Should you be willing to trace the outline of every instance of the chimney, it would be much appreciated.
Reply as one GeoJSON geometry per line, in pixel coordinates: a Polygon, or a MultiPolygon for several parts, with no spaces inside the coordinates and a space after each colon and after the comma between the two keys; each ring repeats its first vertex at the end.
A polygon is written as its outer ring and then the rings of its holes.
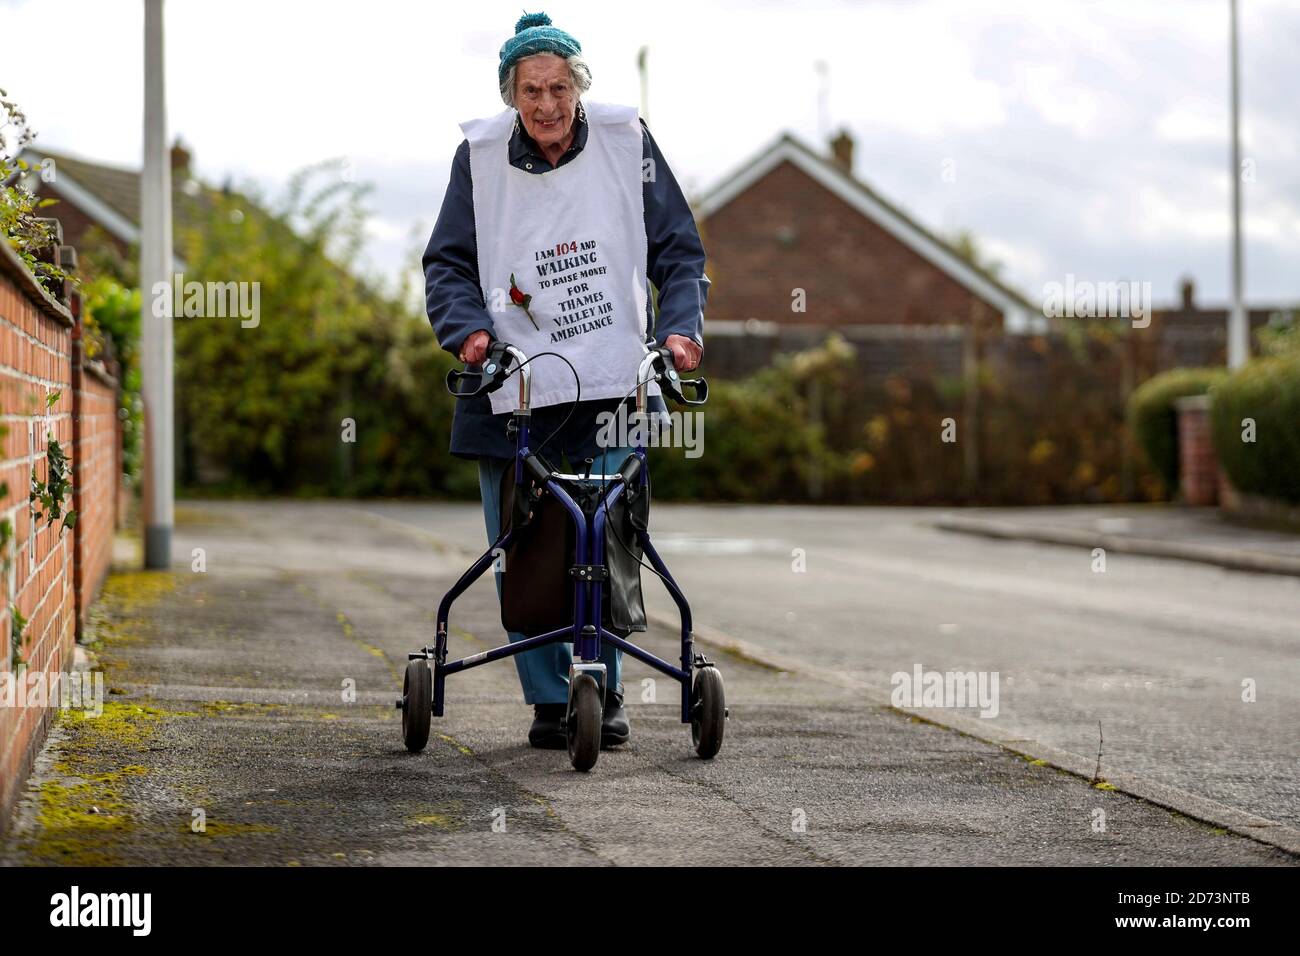
{"type": "Polygon", "coordinates": [[[1194,291],[1195,293],[1194,280],[1190,277],[1184,277],[1180,283],[1181,310],[1184,312],[1192,312],[1196,310],[1194,299],[1194,291]]]}
{"type": "Polygon", "coordinates": [[[178,136],[171,148],[170,155],[171,167],[174,173],[188,174],[191,164],[192,154],[183,144],[178,136]]]}
{"type": "Polygon", "coordinates": [[[852,175],[854,142],[847,130],[841,128],[836,137],[830,141],[831,159],[836,165],[847,174],[852,175]]]}

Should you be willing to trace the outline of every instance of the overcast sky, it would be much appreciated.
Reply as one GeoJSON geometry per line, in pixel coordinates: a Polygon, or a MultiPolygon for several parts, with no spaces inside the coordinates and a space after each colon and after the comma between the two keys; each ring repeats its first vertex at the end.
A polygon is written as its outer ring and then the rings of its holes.
{"type": "MultiPolygon", "coordinates": [[[[827,117],[856,137],[855,174],[940,233],[971,229],[1011,283],[1036,302],[1046,282],[1075,279],[1151,281],[1157,303],[1173,300],[1180,275],[1194,276],[1202,302],[1222,303],[1229,293],[1228,0],[936,0],[797,3],[719,0],[641,4],[563,1],[544,5],[555,23],[578,37],[594,71],[591,99],[637,104],[637,48],[650,47],[649,125],[688,193],[700,195],[785,130],[824,149],[817,60],[828,66],[827,117]]],[[[331,157],[348,160],[357,179],[375,185],[369,254],[372,267],[393,275],[426,237],[439,209],[462,120],[497,113],[496,54],[522,11],[519,2],[166,0],[169,128],[192,148],[199,177],[217,185],[229,176],[275,194],[295,169],[331,157]]],[[[0,83],[24,108],[47,148],[132,167],[140,164],[142,4],[139,0],[0,0],[0,34],[16,32],[31,42],[6,44],[0,83]]],[[[1300,302],[1300,0],[1241,0],[1242,156],[1253,163],[1254,181],[1244,184],[1247,299],[1260,304],[1300,302]]]]}

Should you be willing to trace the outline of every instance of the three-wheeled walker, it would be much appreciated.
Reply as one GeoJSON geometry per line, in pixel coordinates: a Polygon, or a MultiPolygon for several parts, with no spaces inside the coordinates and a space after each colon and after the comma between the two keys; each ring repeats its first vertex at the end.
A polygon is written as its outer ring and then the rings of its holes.
{"type": "Polygon", "coordinates": [[[444,715],[446,676],[555,642],[573,643],[565,726],[568,754],[575,769],[586,772],[597,763],[607,671],[601,660],[602,645],[610,644],[680,683],[680,720],[690,724],[694,748],[700,757],[711,760],[721,749],[727,715],[722,678],[715,665],[693,649],[691,607],[652,543],[644,521],[632,525],[636,542],[680,610],[681,630],[680,664],[671,664],[605,628],[601,602],[609,600],[607,539],[632,555],[627,543],[607,525],[613,508],[636,501],[648,515],[649,475],[645,443],[648,425],[646,405],[649,382],[658,382],[662,393],[686,405],[702,405],[708,397],[705,379],[683,380],[674,368],[672,354],[667,348],[648,348],[639,368],[635,385],[635,450],[614,474],[559,474],[529,447],[531,361],[518,347],[494,341],[479,371],[450,371],[446,388],[459,399],[473,398],[499,389],[511,375],[518,378],[518,402],[509,426],[515,437],[514,476],[516,491],[539,503],[544,495],[551,494],[572,520],[574,547],[567,574],[573,580],[573,623],[457,660],[448,660],[448,622],[451,604],[505,552],[519,528],[503,521],[500,535],[443,597],[437,611],[435,644],[409,654],[402,697],[398,699],[405,747],[415,753],[427,746],[432,716],[444,715]]]}

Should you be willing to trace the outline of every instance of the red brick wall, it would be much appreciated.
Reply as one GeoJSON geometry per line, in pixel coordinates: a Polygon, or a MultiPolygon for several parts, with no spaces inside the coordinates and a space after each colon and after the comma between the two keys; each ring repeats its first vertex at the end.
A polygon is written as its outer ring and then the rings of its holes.
{"type": "MultiPolygon", "coordinates": [[[[0,502],[0,518],[8,518],[14,530],[8,573],[0,583],[4,598],[0,608],[0,680],[10,676],[13,647],[18,641],[28,672],[70,672],[80,616],[89,605],[109,568],[121,470],[116,381],[105,368],[81,361],[76,296],[71,297],[72,310],[46,295],[7,246],[0,248],[0,421],[7,431],[0,443],[0,481],[7,482],[7,493],[0,502]],[[75,529],[61,530],[62,522],[34,521],[28,498],[33,468],[40,480],[47,480],[47,433],[55,436],[71,461],[73,498],[65,504],[79,512],[75,529]],[[11,604],[28,620],[21,638],[13,633],[11,604]],[[59,391],[59,399],[47,408],[46,397],[59,391]]],[[[53,712],[49,707],[0,706],[0,829],[46,735],[53,712]]]]}
{"type": "Polygon", "coordinates": [[[74,505],[79,515],[74,532],[75,557],[74,578],[78,638],[88,610],[111,566],[113,538],[118,516],[121,463],[120,423],[117,412],[119,406],[117,379],[98,361],[84,359],[81,340],[74,341],[73,365],[73,388],[75,435],[71,454],[74,464],[74,505]]]}
{"type": "MultiPolygon", "coordinates": [[[[71,341],[73,322],[70,314],[40,294],[31,279],[13,271],[14,258],[5,256],[5,269],[0,271],[0,409],[7,432],[3,440],[0,480],[8,483],[8,493],[0,502],[0,517],[9,518],[15,531],[0,623],[3,647],[0,674],[11,669],[12,618],[8,607],[15,603],[28,622],[22,639],[23,655],[29,670],[55,672],[70,670],[75,629],[72,582],[73,536],[46,522],[34,523],[28,501],[32,468],[43,480],[46,475],[46,433],[54,433],[65,450],[72,445],[71,341]],[[45,396],[60,390],[60,399],[46,411],[45,396]]],[[[52,711],[42,708],[0,707],[0,814],[6,813],[44,738],[52,711]]]]}
{"type": "Polygon", "coordinates": [[[1179,461],[1179,490],[1183,502],[1190,506],[1207,506],[1217,504],[1219,486],[1218,463],[1213,444],[1209,413],[1209,400],[1204,396],[1195,396],[1191,400],[1185,399],[1176,402],[1179,461]]]}
{"type": "Polygon", "coordinates": [[[712,284],[707,311],[709,318],[735,320],[755,319],[800,324],[967,324],[978,306],[996,323],[997,311],[974,296],[966,288],[871,221],[787,160],[778,166],[701,223],[712,284]],[[807,291],[807,313],[791,312],[792,290],[797,287],[807,291]]]}

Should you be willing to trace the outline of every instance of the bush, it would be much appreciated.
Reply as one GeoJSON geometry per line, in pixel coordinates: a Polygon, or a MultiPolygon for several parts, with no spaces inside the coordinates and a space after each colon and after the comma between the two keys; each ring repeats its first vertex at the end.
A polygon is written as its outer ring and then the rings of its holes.
{"type": "Polygon", "coordinates": [[[0,130],[8,130],[7,136],[0,136],[0,240],[13,249],[37,278],[52,292],[61,288],[64,279],[72,278],[58,266],[42,260],[39,255],[54,245],[56,234],[51,221],[40,215],[41,210],[58,202],[52,198],[37,199],[33,192],[23,186],[21,176],[30,169],[27,163],[16,158],[18,152],[35,139],[35,133],[28,125],[27,117],[15,103],[7,99],[5,91],[0,88],[0,130]]]}
{"type": "Polygon", "coordinates": [[[1278,311],[1271,315],[1268,325],[1258,331],[1257,336],[1261,355],[1268,356],[1291,354],[1300,354],[1300,310],[1293,309],[1286,311],[1278,311]]]}
{"type": "Polygon", "coordinates": [[[976,382],[968,381],[933,359],[899,363],[882,377],[879,357],[855,355],[851,345],[836,337],[809,351],[777,356],[773,365],[740,379],[713,380],[706,418],[705,455],[686,460],[679,449],[657,449],[652,455],[655,495],[658,499],[917,504],[973,503],[1018,505],[1127,500],[1134,484],[1156,498],[1163,492],[1158,478],[1145,468],[1132,469],[1126,457],[1130,445],[1119,388],[1120,368],[1115,341],[1091,330],[1076,343],[1046,337],[1005,339],[989,344],[976,382]],[[969,420],[968,388],[978,388],[978,410],[974,424],[969,420]],[[970,473],[967,449],[976,442],[978,470],[970,473]]]}
{"type": "Polygon", "coordinates": [[[1207,393],[1211,387],[1225,378],[1226,370],[1217,368],[1189,368],[1173,370],[1156,375],[1134,390],[1129,400],[1127,414],[1130,430],[1152,466],[1158,473],[1171,493],[1177,489],[1179,468],[1175,403],[1180,398],[1207,393]]]}
{"type": "Polygon", "coordinates": [[[138,354],[142,304],[139,290],[125,287],[108,275],[99,275],[83,285],[83,309],[84,331],[88,357],[98,357],[106,341],[110,344],[111,354],[118,360],[120,377],[119,416],[123,424],[123,475],[130,484],[135,485],[142,462],[143,404],[141,393],[142,380],[138,354]]]}
{"type": "Polygon", "coordinates": [[[1101,322],[1067,328],[1062,336],[1002,336],[984,344],[986,358],[981,362],[979,401],[979,482],[962,501],[1013,505],[1115,502],[1132,495],[1136,489],[1160,484],[1153,474],[1131,468],[1127,456],[1132,444],[1125,422],[1126,409],[1120,395],[1122,355],[1128,347],[1122,330],[1101,322]]]}
{"type": "Polygon", "coordinates": [[[1292,352],[1254,360],[1216,385],[1212,391],[1211,424],[1215,449],[1225,472],[1238,490],[1300,504],[1300,352],[1292,352]],[[1243,440],[1246,418],[1254,421],[1254,441],[1243,440]]]}
{"type": "Polygon", "coordinates": [[[851,368],[853,351],[841,337],[832,336],[820,347],[779,357],[775,363],[742,380],[711,382],[708,403],[701,408],[703,453],[699,458],[686,458],[683,448],[666,447],[651,450],[652,493],[656,499],[756,502],[808,500],[810,483],[832,488],[851,466],[852,455],[833,449],[828,425],[834,418],[837,397],[851,368]],[[810,401],[810,386],[819,380],[822,394],[810,401]]]}
{"type": "Polygon", "coordinates": [[[237,318],[189,317],[175,319],[181,487],[217,493],[372,496],[467,496],[478,491],[474,465],[447,454],[454,400],[443,388],[443,378],[455,359],[439,348],[428,320],[395,291],[357,277],[344,265],[357,259],[357,240],[365,216],[361,188],[321,182],[322,166],[296,176],[286,199],[272,212],[263,201],[238,195],[213,196],[209,218],[185,233],[188,280],[259,282],[259,323],[246,329],[237,318]]]}

